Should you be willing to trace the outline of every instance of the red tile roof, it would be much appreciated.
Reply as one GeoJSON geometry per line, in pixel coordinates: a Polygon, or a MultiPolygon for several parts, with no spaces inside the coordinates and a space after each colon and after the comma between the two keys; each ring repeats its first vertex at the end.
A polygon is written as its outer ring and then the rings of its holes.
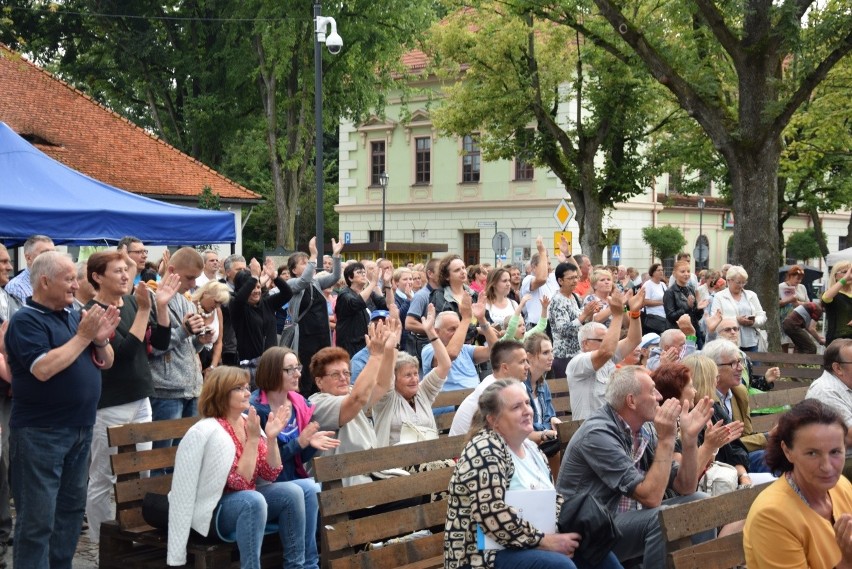
{"type": "Polygon", "coordinates": [[[96,102],[91,98],[0,44],[0,119],[51,157],[93,178],[122,189],[143,195],[180,199],[198,196],[205,186],[209,186],[223,201],[258,200],[261,196],[232,181],[96,102]]]}

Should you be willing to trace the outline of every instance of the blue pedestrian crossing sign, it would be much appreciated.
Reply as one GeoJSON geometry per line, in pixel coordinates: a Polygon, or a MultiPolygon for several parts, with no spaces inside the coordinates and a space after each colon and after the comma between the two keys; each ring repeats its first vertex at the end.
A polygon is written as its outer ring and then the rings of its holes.
{"type": "Polygon", "coordinates": [[[610,260],[616,262],[620,260],[620,246],[616,244],[611,246],[610,260]]]}

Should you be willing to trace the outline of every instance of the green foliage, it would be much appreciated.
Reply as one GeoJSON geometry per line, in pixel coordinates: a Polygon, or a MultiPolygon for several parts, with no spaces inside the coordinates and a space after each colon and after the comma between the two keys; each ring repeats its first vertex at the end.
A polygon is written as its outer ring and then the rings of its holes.
{"type": "Polygon", "coordinates": [[[686,240],[680,229],[667,225],[659,227],[646,227],[642,229],[642,236],[643,240],[650,248],[654,257],[664,259],[675,255],[682,250],[686,244],[686,240]]]}
{"type": "Polygon", "coordinates": [[[582,248],[595,260],[600,260],[602,211],[643,192],[652,180],[653,169],[647,153],[640,152],[640,146],[646,142],[647,127],[658,114],[661,90],[630,66],[611,57],[567,28],[536,15],[536,3],[481,0],[472,3],[446,0],[450,16],[431,28],[427,47],[433,59],[435,73],[448,81],[442,106],[431,115],[442,134],[459,136],[479,132],[484,160],[524,158],[539,167],[549,167],[565,186],[576,208],[582,248]]]}
{"type": "MultiPolygon", "coordinates": [[[[816,237],[814,228],[809,228],[802,231],[798,231],[791,234],[787,240],[786,247],[787,258],[798,260],[807,260],[817,258],[821,256],[820,249],[816,237]]],[[[827,237],[823,236],[824,240],[827,237]]]]}
{"type": "Polygon", "coordinates": [[[220,210],[220,196],[212,190],[209,186],[205,185],[202,191],[199,195],[198,202],[198,209],[215,210],[220,210]]]}

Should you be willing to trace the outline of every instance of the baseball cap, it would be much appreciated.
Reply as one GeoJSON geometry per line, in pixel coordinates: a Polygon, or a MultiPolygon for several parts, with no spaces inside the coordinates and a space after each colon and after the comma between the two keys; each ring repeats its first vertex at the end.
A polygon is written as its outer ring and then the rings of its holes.
{"type": "Polygon", "coordinates": [[[377,309],[372,311],[370,315],[370,321],[381,318],[382,319],[387,319],[390,314],[388,310],[381,310],[377,309]]]}
{"type": "Polygon", "coordinates": [[[643,349],[650,347],[654,345],[658,345],[660,341],[660,336],[655,333],[646,333],[642,338],[640,342],[639,347],[643,349]]]}

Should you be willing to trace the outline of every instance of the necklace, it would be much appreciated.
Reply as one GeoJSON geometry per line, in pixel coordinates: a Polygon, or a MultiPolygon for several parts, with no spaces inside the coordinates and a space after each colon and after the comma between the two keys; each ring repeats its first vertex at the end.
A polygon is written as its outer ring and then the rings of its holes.
{"type": "Polygon", "coordinates": [[[205,319],[209,318],[213,316],[215,310],[210,312],[205,312],[200,301],[196,301],[196,306],[200,315],[205,319]]]}

